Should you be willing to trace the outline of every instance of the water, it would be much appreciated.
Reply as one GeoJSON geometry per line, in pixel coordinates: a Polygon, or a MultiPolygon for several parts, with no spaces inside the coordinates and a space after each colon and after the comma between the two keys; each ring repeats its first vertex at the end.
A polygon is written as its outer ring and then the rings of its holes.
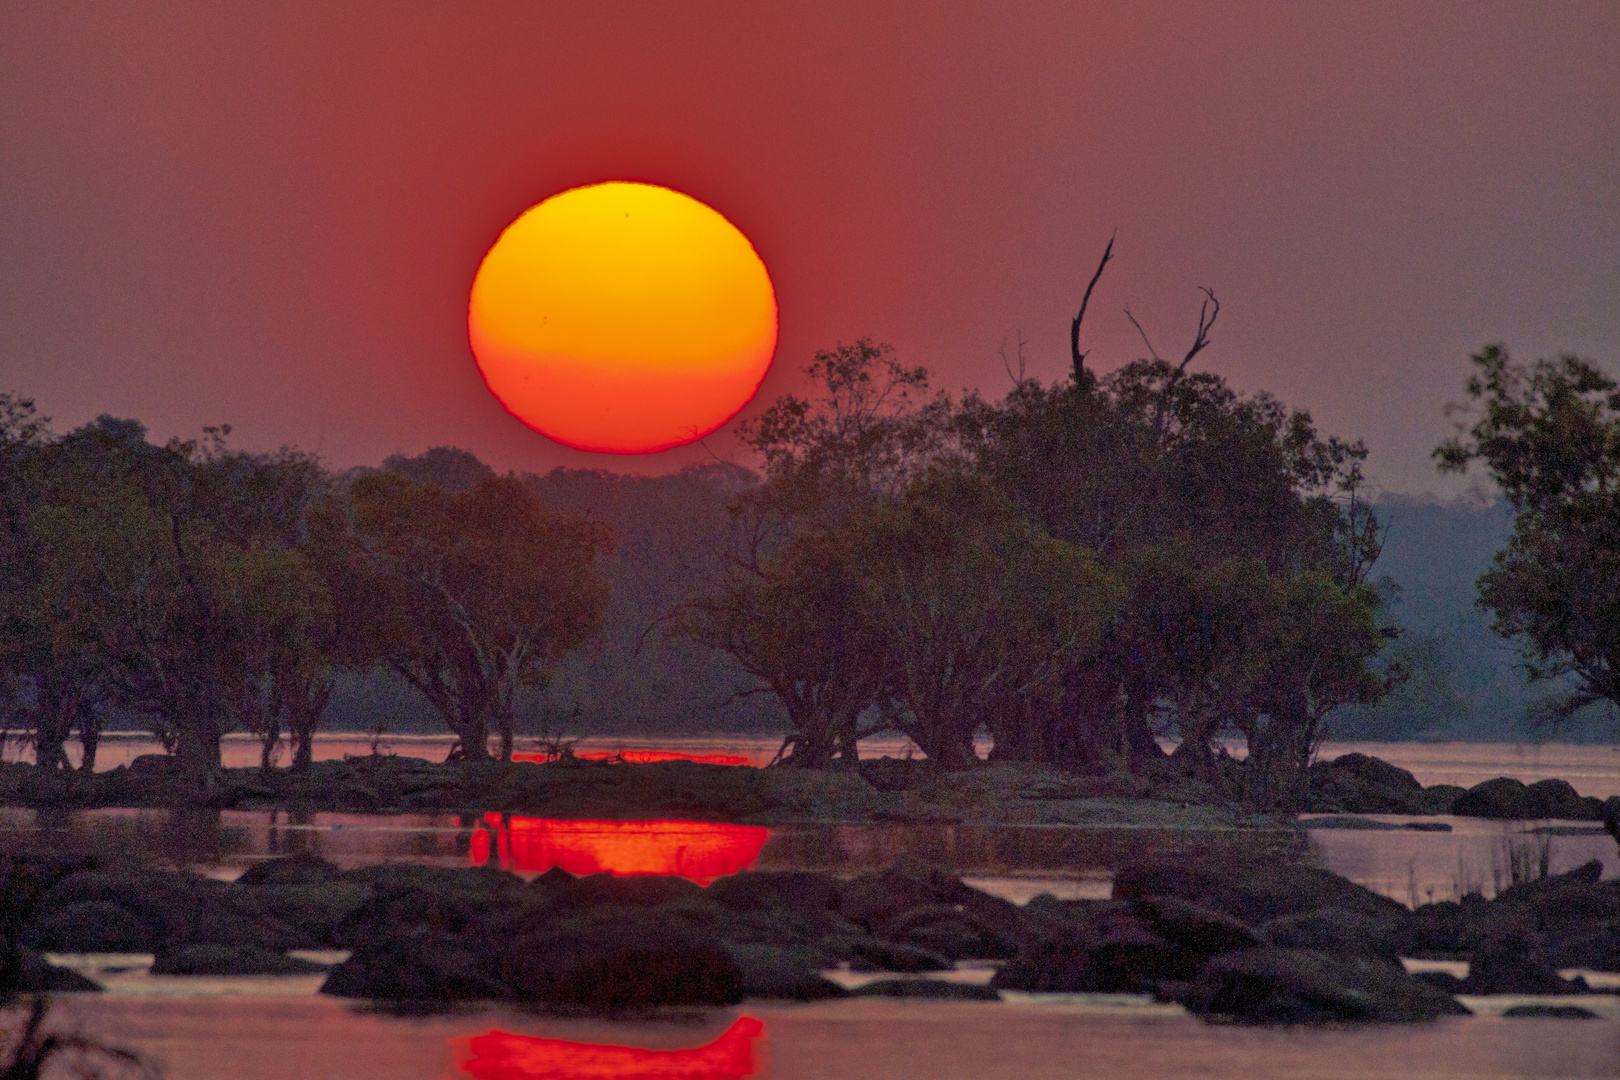
{"type": "Polygon", "coordinates": [[[700,1080],[753,1076],[775,1080],[1056,1080],[1162,1078],[1433,1078],[1613,1076],[1620,1066],[1620,1026],[1610,1000],[1599,1003],[1608,1020],[1502,1020],[1489,1001],[1469,1000],[1485,1014],[1424,1025],[1274,1029],[1205,1024],[1171,1009],[1137,1000],[1063,1004],[848,1001],[789,1006],[751,1006],[683,1024],[552,1020],[500,1009],[411,1020],[379,1016],[319,998],[161,1000],[82,996],[67,1002],[59,1021],[162,1062],[168,1080],[282,1080],[434,1080],[481,1075],[464,1067],[470,1039],[498,1031],[536,1042],[526,1070],[481,1074],[511,1078],[686,1078],[700,1080]],[[624,1050],[694,1051],[719,1041],[742,1016],[759,1021],[758,1035],[746,1039],[746,1051],[699,1071],[689,1057],[652,1058],[624,1050]]]}
{"type": "MultiPolygon", "coordinates": [[[[1126,996],[1015,996],[999,1004],[858,1000],[725,1011],[685,1022],[637,1023],[549,1019],[504,1009],[475,1009],[438,1017],[405,1019],[368,1012],[315,994],[321,978],[163,979],[143,974],[144,957],[99,959],[110,993],[64,998],[53,1022],[147,1054],[172,1078],[469,1078],[610,1077],[917,1078],[1174,1077],[1590,1077],[1620,1073],[1620,997],[1571,998],[1604,1017],[1596,1021],[1503,1019],[1514,998],[1463,999],[1478,1014],[1427,1025],[1274,1029],[1204,1024],[1176,1008],[1126,996]]],[[[556,832],[506,816],[223,813],[179,814],[157,810],[50,813],[0,809],[0,846],[55,842],[68,834],[229,877],[262,858],[308,850],[345,866],[397,859],[445,865],[507,862],[526,874],[550,857],[612,859],[611,849],[664,850],[644,836],[627,846],[619,829],[597,830],[615,842],[558,841],[556,832]]],[[[1022,903],[1041,890],[1068,896],[1107,896],[1111,882],[1092,829],[1022,828],[899,825],[774,827],[743,863],[758,868],[815,867],[850,873],[882,865],[905,850],[951,865],[978,886],[1022,903]]],[[[1553,872],[1599,857],[1608,876],[1620,874],[1620,854],[1606,834],[1538,835],[1537,824],[1442,818],[1452,832],[1311,830],[1310,841],[1321,863],[1402,902],[1443,898],[1473,887],[1490,894],[1505,872],[1510,847],[1545,843],[1553,872]]],[[[1472,783],[1498,775],[1567,778],[1585,795],[1620,794],[1620,756],[1607,747],[1330,746],[1327,756],[1360,749],[1410,769],[1425,783],[1472,783]]],[[[668,749],[769,759],[778,744],[766,739],[600,740],[584,749],[668,749]]],[[[320,758],[369,752],[369,739],[332,737],[317,744],[320,758]]],[[[398,739],[383,749],[442,758],[447,739],[398,739]]],[[[153,747],[131,739],[108,743],[100,764],[111,767],[153,747]]],[[[256,763],[257,746],[240,739],[226,744],[231,763],[256,763]]],[[[688,826],[673,850],[716,846],[688,826]]],[[[953,978],[982,982],[988,969],[957,972],[953,978]]],[[[898,740],[875,751],[904,754],[898,740]]],[[[1552,823],[1588,831],[1591,823],[1552,823]]]]}

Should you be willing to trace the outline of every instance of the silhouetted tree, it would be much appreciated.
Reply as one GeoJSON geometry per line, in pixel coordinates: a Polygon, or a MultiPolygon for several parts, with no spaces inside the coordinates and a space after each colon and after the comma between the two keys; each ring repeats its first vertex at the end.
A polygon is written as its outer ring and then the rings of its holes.
{"type": "Polygon", "coordinates": [[[1494,344],[1472,358],[1476,370],[1465,385],[1469,404],[1479,411],[1434,453],[1441,470],[1461,472],[1478,459],[1513,507],[1513,534],[1478,583],[1480,605],[1493,613],[1495,631],[1519,642],[1531,677],[1540,680],[1574,679],[1575,687],[1552,711],[1556,720],[1596,701],[1620,702],[1620,385],[1590,362],[1571,356],[1526,365],[1513,362],[1504,347],[1494,344]]]}

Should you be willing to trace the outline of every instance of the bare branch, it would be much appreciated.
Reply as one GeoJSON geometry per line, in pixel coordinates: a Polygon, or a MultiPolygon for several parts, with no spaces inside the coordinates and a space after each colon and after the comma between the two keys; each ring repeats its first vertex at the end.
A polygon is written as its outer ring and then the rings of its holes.
{"type": "Polygon", "coordinates": [[[1143,327],[1127,307],[1124,312],[1129,320],[1138,331],[1153,360],[1160,360],[1160,358],[1150,341],[1143,327]]]}
{"type": "Polygon", "coordinates": [[[1073,376],[1077,384],[1083,380],[1084,362],[1089,352],[1081,352],[1079,348],[1079,333],[1092,293],[1107,263],[1111,258],[1112,249],[1118,230],[1111,237],[1095,272],[1086,289],[1078,312],[1071,323],[1071,351],[1073,366],[1073,376]]]}
{"type": "Polygon", "coordinates": [[[1200,287],[1206,298],[1201,306],[1198,329],[1193,343],[1178,368],[1178,373],[1184,371],[1196,355],[1209,345],[1209,334],[1218,316],[1220,305],[1212,290],[1207,287],[1200,287]]]}

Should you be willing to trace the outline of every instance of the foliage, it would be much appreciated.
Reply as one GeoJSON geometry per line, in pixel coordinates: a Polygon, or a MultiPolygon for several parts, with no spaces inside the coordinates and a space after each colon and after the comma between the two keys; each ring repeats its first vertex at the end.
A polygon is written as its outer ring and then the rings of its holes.
{"type": "Polygon", "coordinates": [[[515,697],[525,687],[545,684],[562,655],[585,644],[600,628],[607,599],[606,584],[592,565],[610,545],[606,528],[570,515],[548,513],[525,483],[513,477],[485,477],[464,493],[388,471],[364,474],[349,487],[348,563],[339,600],[345,623],[366,639],[367,648],[428,700],[458,737],[461,755],[485,759],[490,728],[498,730],[504,759],[512,753],[515,697]]]}
{"type": "Polygon", "coordinates": [[[1620,385],[1592,364],[1572,356],[1525,365],[1514,362],[1498,344],[1471,358],[1476,369],[1466,385],[1465,419],[1455,436],[1434,451],[1441,470],[1460,471],[1481,460],[1515,512],[1512,535],[1479,582],[1479,603],[1493,613],[1496,632],[1522,642],[1523,656],[1534,679],[1574,678],[1577,687],[1555,711],[1564,717],[1595,701],[1620,702],[1620,385]]]}

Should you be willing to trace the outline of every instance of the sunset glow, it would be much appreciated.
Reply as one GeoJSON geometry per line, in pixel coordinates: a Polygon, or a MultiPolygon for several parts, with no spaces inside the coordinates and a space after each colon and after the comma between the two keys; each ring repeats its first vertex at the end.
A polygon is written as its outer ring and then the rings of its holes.
{"type": "Polygon", "coordinates": [[[577,876],[606,872],[618,875],[670,875],[684,877],[702,885],[752,866],[769,836],[767,828],[722,823],[683,821],[580,821],[513,816],[507,820],[492,812],[472,834],[469,854],[472,865],[488,865],[493,856],[501,868],[527,873],[542,873],[556,866],[577,876]]]}
{"type": "Polygon", "coordinates": [[[617,182],[567,190],[528,210],[503,232],[476,274],[469,306],[469,339],[488,388],[516,418],[555,441],[583,450],[627,454],[656,452],[695,441],[729,421],[755,395],[775,355],[778,325],[774,290],[763,263],[746,237],[715,210],[683,194],[652,185],[617,182]]]}
{"type": "Polygon", "coordinates": [[[757,1073],[753,1042],[763,1034],[765,1024],[751,1017],[741,1017],[714,1041],[703,1046],[671,1050],[662,1050],[531,1037],[493,1030],[485,1034],[455,1041],[460,1072],[473,1080],[711,1080],[739,1080],[757,1073]]]}
{"type": "MultiPolygon", "coordinates": [[[[629,749],[613,751],[595,751],[576,753],[576,757],[583,760],[620,760],[630,763],[647,763],[681,761],[732,766],[740,766],[753,764],[747,756],[727,753],[695,754],[674,751],[629,749]]],[[[512,760],[543,763],[551,759],[544,753],[513,752],[512,760]]]]}

